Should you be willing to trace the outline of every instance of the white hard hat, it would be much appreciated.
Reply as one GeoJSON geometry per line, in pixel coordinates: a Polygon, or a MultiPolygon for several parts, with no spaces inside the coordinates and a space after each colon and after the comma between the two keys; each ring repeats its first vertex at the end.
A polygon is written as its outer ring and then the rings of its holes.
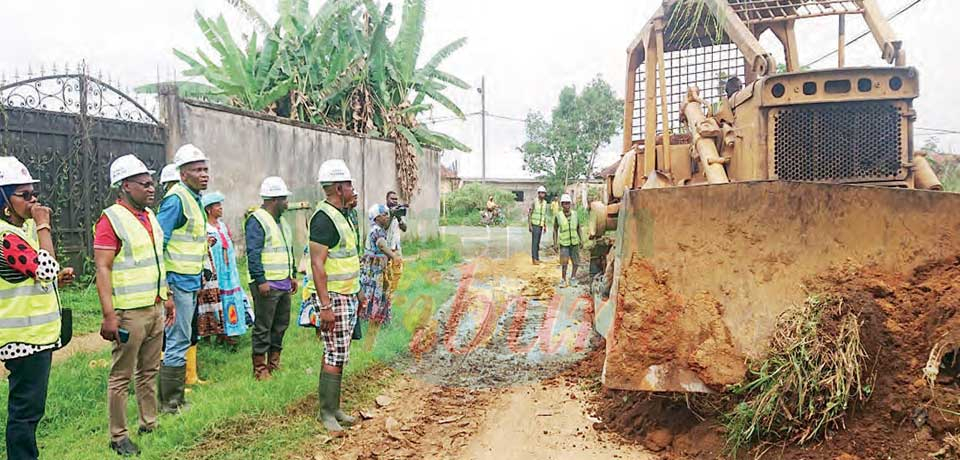
{"type": "Polygon", "coordinates": [[[563,202],[569,203],[573,203],[569,194],[563,193],[560,199],[560,203],[565,203],[563,202]]]}
{"type": "Polygon", "coordinates": [[[264,198],[286,197],[292,195],[282,178],[275,176],[271,176],[264,179],[260,188],[260,196],[264,198]]]}
{"type": "Polygon", "coordinates": [[[127,154],[116,159],[111,163],[110,170],[110,183],[115,186],[120,183],[123,179],[146,173],[152,175],[156,171],[149,170],[143,162],[133,154],[127,154]]]}
{"type": "Polygon", "coordinates": [[[546,193],[547,191],[545,187],[544,186],[540,186],[537,188],[537,192],[540,193],[546,193]]]}
{"type": "Polygon", "coordinates": [[[350,171],[344,161],[340,159],[332,159],[324,162],[320,167],[318,173],[318,182],[325,183],[352,182],[350,171]]]}
{"type": "Polygon", "coordinates": [[[187,164],[200,161],[208,161],[208,159],[204,153],[198,148],[192,144],[185,144],[178,149],[174,157],[174,164],[178,169],[184,165],[187,164]]]}
{"type": "Polygon", "coordinates": [[[175,182],[181,180],[175,164],[168,164],[162,168],[160,178],[160,183],[165,184],[171,182],[175,182]]]}
{"type": "Polygon", "coordinates": [[[40,182],[33,179],[26,167],[16,157],[0,157],[0,186],[30,184],[40,182]]]}

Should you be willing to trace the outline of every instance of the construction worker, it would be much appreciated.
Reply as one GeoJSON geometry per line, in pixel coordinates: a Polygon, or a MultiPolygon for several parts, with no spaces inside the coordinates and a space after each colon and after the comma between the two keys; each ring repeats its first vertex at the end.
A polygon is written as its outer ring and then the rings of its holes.
{"type": "Polygon", "coordinates": [[[118,190],[118,201],[104,210],[95,227],[94,244],[94,261],[97,273],[96,284],[103,317],[100,334],[103,339],[112,342],[112,363],[109,375],[107,393],[109,413],[110,448],[120,456],[139,455],[139,448],[130,440],[126,424],[127,395],[131,377],[136,374],[135,390],[139,412],[139,434],[151,433],[157,426],[157,402],[154,384],[160,365],[164,326],[173,324],[175,313],[173,302],[168,296],[164,266],[162,230],[151,208],[155,199],[155,185],[151,171],[135,155],[129,154],[116,159],[110,166],[110,185],[118,190]]]}
{"type": "Polygon", "coordinates": [[[174,184],[178,183],[180,180],[179,174],[175,164],[168,164],[161,169],[160,182],[164,194],[166,194],[174,184]]]}
{"type": "Polygon", "coordinates": [[[565,193],[561,197],[560,202],[562,211],[556,214],[553,226],[553,239],[555,247],[559,246],[560,261],[562,269],[562,278],[560,287],[575,286],[577,269],[579,261],[579,252],[581,241],[581,223],[576,210],[571,209],[572,203],[570,195],[565,193]],[[571,274],[568,283],[567,272],[567,265],[569,261],[572,265],[571,274]]]}
{"type": "Polygon", "coordinates": [[[328,431],[334,433],[342,431],[344,426],[352,426],[357,420],[343,412],[340,407],[342,372],[349,359],[351,341],[360,305],[360,265],[357,228],[349,217],[350,207],[357,202],[350,172],[343,160],[328,160],[321,165],[318,174],[318,180],[324,189],[326,200],[320,203],[309,224],[309,246],[312,280],[308,302],[319,313],[321,334],[324,344],[324,360],[320,376],[318,392],[320,404],[319,419],[328,431]]]}
{"type": "Polygon", "coordinates": [[[290,321],[291,295],[299,289],[294,275],[296,271],[293,254],[293,234],[289,225],[282,217],[288,206],[289,189],[281,178],[273,176],[264,179],[260,188],[260,195],[263,200],[262,206],[250,214],[245,225],[245,236],[249,275],[252,281],[250,287],[254,300],[254,324],[252,336],[252,352],[253,374],[257,380],[264,380],[279,369],[283,338],[290,321]]]}
{"type": "Polygon", "coordinates": [[[190,143],[179,148],[173,160],[181,179],[166,194],[161,204],[157,216],[164,235],[164,258],[169,295],[173,298],[176,312],[173,324],[165,328],[165,344],[159,380],[160,411],[166,413],[175,413],[187,406],[184,389],[186,374],[186,355],[191,343],[192,327],[204,258],[208,252],[208,244],[206,232],[206,216],[202,209],[200,192],[207,188],[209,177],[208,159],[202,151],[190,143]]]}
{"type": "Polygon", "coordinates": [[[61,312],[55,284],[63,285],[73,281],[73,270],[69,267],[61,271],[55,257],[51,225],[51,209],[40,204],[33,184],[37,183],[23,164],[14,157],[0,157],[0,205],[2,212],[0,219],[0,318],[0,358],[8,371],[9,393],[5,434],[6,450],[9,459],[38,459],[39,453],[36,438],[36,428],[44,413],[53,351],[61,346],[61,339],[69,340],[61,335],[61,312]]]}
{"type": "Polygon", "coordinates": [[[547,215],[546,188],[540,185],[537,190],[537,197],[530,209],[528,213],[528,230],[532,236],[531,250],[532,262],[535,265],[540,265],[540,260],[539,253],[541,238],[546,227],[547,215]]]}

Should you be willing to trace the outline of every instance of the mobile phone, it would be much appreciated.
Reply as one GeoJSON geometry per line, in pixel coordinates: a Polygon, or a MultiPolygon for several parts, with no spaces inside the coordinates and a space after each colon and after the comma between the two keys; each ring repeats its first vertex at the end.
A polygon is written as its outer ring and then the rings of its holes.
{"type": "Polygon", "coordinates": [[[118,331],[119,339],[121,343],[127,343],[129,339],[129,331],[123,328],[119,328],[118,331]]]}

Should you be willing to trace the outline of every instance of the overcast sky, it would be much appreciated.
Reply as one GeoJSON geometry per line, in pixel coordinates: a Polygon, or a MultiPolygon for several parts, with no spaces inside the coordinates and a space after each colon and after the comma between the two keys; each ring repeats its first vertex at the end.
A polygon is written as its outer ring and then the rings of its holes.
{"type": "MultiPolygon", "coordinates": [[[[462,35],[468,37],[468,45],[446,62],[444,69],[477,86],[486,77],[488,113],[521,119],[530,111],[549,112],[564,85],[582,86],[598,74],[623,95],[626,48],[661,1],[657,0],[596,0],[592,2],[564,0],[429,0],[423,58],[462,35]]],[[[195,8],[210,16],[223,12],[237,35],[250,27],[224,0],[2,0],[4,25],[0,30],[0,69],[9,81],[17,68],[22,75],[26,69],[84,61],[130,87],[169,78],[184,67],[170,52],[173,47],[191,51],[206,44],[192,17],[195,8]]],[[[960,10],[955,0],[924,0],[891,23],[907,49],[908,63],[919,69],[921,96],[917,102],[918,126],[960,131],[960,92],[956,91],[958,72],[956,27],[960,26],[960,10]]],[[[487,126],[487,177],[524,177],[522,157],[516,148],[523,143],[524,123],[488,117],[487,126]]],[[[836,48],[836,18],[805,20],[798,25],[801,63],[806,63],[836,48]]],[[[468,155],[447,155],[445,161],[458,161],[462,177],[480,176],[480,117],[473,116],[465,122],[449,121],[432,125],[459,138],[475,150],[468,155]]],[[[848,48],[848,65],[883,65],[875,42],[869,36],[848,48]]],[[[475,90],[452,92],[453,97],[467,113],[480,111],[480,97],[475,90]]],[[[275,17],[275,0],[248,0],[270,20],[275,17]]],[[[960,153],[960,135],[939,135],[941,147],[960,153]]],[[[886,15],[911,2],[903,0],[877,0],[886,15]]],[[[866,29],[861,20],[848,20],[848,38],[866,29]]],[[[617,159],[616,142],[606,150],[602,164],[617,159]]],[[[931,132],[917,131],[919,147],[931,132]]],[[[814,67],[832,66],[835,61],[830,59],[814,67]]],[[[313,0],[315,10],[322,0],[313,0]]],[[[447,116],[438,110],[436,117],[447,116]]]]}

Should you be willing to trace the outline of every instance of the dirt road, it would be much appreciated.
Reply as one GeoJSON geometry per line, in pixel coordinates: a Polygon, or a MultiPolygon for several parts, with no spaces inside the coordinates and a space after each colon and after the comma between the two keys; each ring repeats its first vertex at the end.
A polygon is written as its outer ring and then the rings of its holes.
{"type": "Polygon", "coordinates": [[[449,303],[441,307],[411,345],[414,357],[389,371],[397,382],[382,394],[377,405],[362,411],[369,418],[342,438],[320,441],[334,444],[325,457],[309,456],[302,458],[387,459],[411,458],[442,459],[562,459],[657,458],[638,445],[628,443],[611,434],[597,432],[586,402],[596,382],[579,381],[574,373],[563,373],[586,355],[595,339],[592,327],[592,304],[583,289],[559,287],[560,271],[555,257],[545,257],[543,265],[531,265],[528,253],[516,243],[514,232],[484,240],[481,232],[465,240],[467,254],[478,254],[460,268],[458,292],[449,303]]]}

